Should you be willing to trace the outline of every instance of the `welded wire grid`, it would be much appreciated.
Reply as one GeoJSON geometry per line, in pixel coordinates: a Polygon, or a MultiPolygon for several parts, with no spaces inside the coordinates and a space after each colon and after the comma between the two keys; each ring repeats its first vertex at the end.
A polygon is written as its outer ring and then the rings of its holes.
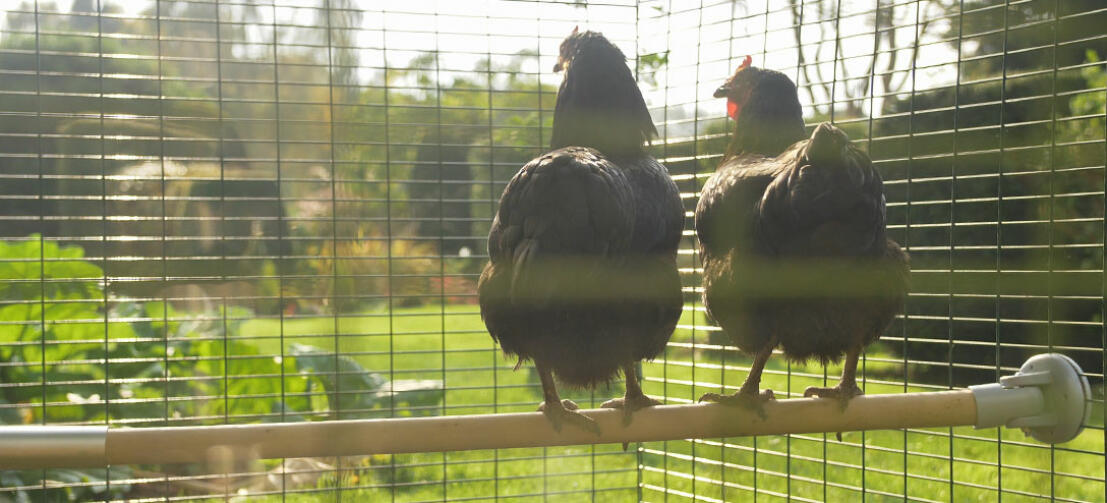
{"type": "MultiPolygon", "coordinates": [[[[705,100],[747,53],[756,65],[783,71],[799,84],[807,123],[833,121],[868,151],[885,179],[890,234],[912,253],[912,289],[905,315],[864,355],[862,386],[869,394],[937,390],[991,381],[1015,371],[1030,354],[1056,350],[1079,360],[1097,389],[1090,427],[1076,441],[1055,447],[1037,444],[1012,431],[947,428],[846,434],[840,442],[831,434],[657,443],[642,446],[643,501],[733,501],[789,499],[804,501],[908,500],[915,501],[1101,501],[1105,500],[1102,416],[1104,103],[1102,5],[1076,2],[886,2],[704,2],[700,5],[654,2],[640,4],[640,56],[664,51],[669,63],[654,74],[659,83],[651,96],[665,125],[665,162],[679,180],[691,210],[699,187],[718,163],[727,126],[718,100],[705,100]]],[[[732,349],[698,303],[698,271],[690,232],[686,250],[688,314],[664,358],[645,368],[646,391],[665,395],[669,402],[693,400],[705,391],[735,391],[745,377],[749,360],[732,349]]],[[[785,364],[778,356],[761,383],[784,396],[798,396],[806,386],[835,381],[841,368],[785,364]]]]}
{"type": "MultiPolygon", "coordinates": [[[[891,234],[913,254],[913,288],[906,313],[863,360],[862,385],[870,394],[934,390],[992,381],[1035,352],[1060,351],[1078,359],[1096,388],[1092,424],[1081,437],[1061,447],[1038,445],[1016,432],[965,428],[815,435],[647,443],[627,452],[613,446],[175,465],[0,472],[0,500],[92,499],[183,500],[230,496],[266,499],[652,501],[829,501],[1104,500],[1103,361],[1105,82],[1102,56],[1107,12],[1093,2],[864,1],[860,2],[604,1],[600,2],[276,0],[272,2],[190,1],[30,0],[6,5],[0,40],[0,177],[0,422],[134,426],[273,422],[533,410],[541,396],[535,373],[504,359],[485,332],[475,305],[474,283],[486,256],[484,240],[501,188],[520,165],[545,149],[559,76],[550,73],[559,42],[575,25],[603,32],[630,56],[662,136],[653,146],[679,183],[689,213],[681,259],[687,294],[686,313],[663,358],[644,365],[645,390],[669,403],[691,402],[704,392],[737,389],[749,363],[704,316],[691,218],[698,190],[719,160],[729,124],[711,93],[747,53],[756,65],[784,71],[799,84],[809,125],[831,119],[868,150],[885,178],[891,234]]],[[[836,377],[839,368],[787,365],[778,356],[766,371],[764,384],[786,397],[836,377]]],[[[617,385],[566,395],[586,407],[622,392],[617,385]]]]}

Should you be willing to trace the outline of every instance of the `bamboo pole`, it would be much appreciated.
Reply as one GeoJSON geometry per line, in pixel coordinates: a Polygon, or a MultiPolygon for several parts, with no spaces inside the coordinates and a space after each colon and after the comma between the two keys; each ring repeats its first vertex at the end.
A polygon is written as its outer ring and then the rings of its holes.
{"type": "MultiPolygon", "coordinates": [[[[103,464],[115,465],[196,462],[221,466],[234,460],[297,457],[316,457],[613,443],[744,436],[969,425],[977,423],[976,401],[971,390],[862,396],[852,399],[844,410],[836,399],[784,399],[765,404],[765,418],[750,410],[714,404],[656,406],[636,412],[630,424],[625,426],[623,411],[608,409],[583,411],[598,422],[603,434],[598,435],[567,425],[558,433],[540,412],[269,424],[107,429],[103,464]]],[[[33,459],[10,454],[0,456],[0,468],[87,465],[89,458],[33,459]]]]}

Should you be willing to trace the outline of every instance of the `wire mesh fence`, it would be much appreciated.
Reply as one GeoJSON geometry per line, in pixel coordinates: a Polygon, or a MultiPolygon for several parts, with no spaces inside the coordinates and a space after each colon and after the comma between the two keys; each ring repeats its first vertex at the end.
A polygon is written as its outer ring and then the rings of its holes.
{"type": "MultiPolygon", "coordinates": [[[[202,0],[190,1],[30,0],[4,4],[0,57],[0,424],[198,425],[531,411],[542,398],[536,373],[503,358],[481,323],[474,287],[486,254],[484,241],[500,192],[519,166],[546,149],[559,76],[550,73],[561,39],[576,26],[603,32],[629,56],[662,137],[651,146],[679,184],[688,213],[680,259],[686,294],[685,314],[663,357],[644,365],[644,390],[668,403],[692,402],[704,392],[737,389],[750,364],[705,317],[691,215],[699,189],[721,159],[729,127],[722,104],[709,95],[748,53],[756,65],[783,71],[799,84],[807,124],[833,121],[869,152],[885,180],[890,233],[913,255],[912,290],[905,313],[863,357],[861,384],[868,394],[959,388],[1012,373],[1029,354],[1057,350],[1077,360],[1093,382],[1096,405],[1087,431],[1061,447],[1036,444],[1011,431],[958,428],[783,436],[645,443],[624,452],[618,445],[339,458],[0,472],[0,500],[204,500],[213,498],[400,501],[736,501],[794,499],[800,501],[1105,501],[1103,417],[1105,138],[1107,11],[1095,1],[508,1],[202,0]]],[[[836,375],[836,370],[773,359],[764,382],[785,398],[836,375]]],[[[592,407],[622,391],[615,385],[566,395],[592,407]]]]}

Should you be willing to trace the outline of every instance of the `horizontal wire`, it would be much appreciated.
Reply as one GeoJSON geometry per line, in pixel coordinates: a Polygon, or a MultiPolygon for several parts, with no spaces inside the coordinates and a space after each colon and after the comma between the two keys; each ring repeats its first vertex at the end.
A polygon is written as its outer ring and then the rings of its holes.
{"type": "MultiPolygon", "coordinates": [[[[243,127],[279,128],[279,138],[218,138],[218,137],[194,137],[170,131],[167,135],[62,133],[32,134],[11,131],[0,133],[0,141],[65,141],[106,143],[124,151],[132,146],[150,143],[182,147],[219,141],[220,144],[338,148],[418,148],[426,143],[372,141],[368,134],[351,141],[334,138],[320,140],[327,135],[311,131],[298,132],[297,128],[331,128],[331,132],[344,127],[434,128],[441,127],[464,131],[502,130],[537,135],[539,131],[548,131],[548,115],[543,126],[521,126],[509,122],[512,113],[527,113],[533,110],[525,107],[498,107],[493,96],[527,95],[539,100],[553,97],[552,89],[524,90],[522,92],[485,84],[495,76],[510,76],[539,80],[544,71],[475,71],[445,63],[438,67],[439,72],[459,72],[462,77],[482,82],[461,92],[481,93],[489,97],[487,106],[435,106],[418,104],[405,105],[392,100],[385,110],[384,103],[342,103],[341,100],[281,99],[280,105],[333,106],[375,112],[383,110],[386,114],[420,113],[439,110],[442,114],[480,112],[491,118],[484,126],[448,119],[426,122],[418,120],[394,120],[400,117],[374,121],[341,118],[342,112],[328,120],[283,116],[280,121],[247,112],[221,113],[219,117],[175,116],[131,116],[111,113],[53,113],[54,112],[0,111],[0,116],[11,121],[39,117],[52,120],[100,119],[118,125],[164,120],[167,124],[179,121],[203,125],[232,124],[243,127]]],[[[313,178],[309,176],[285,176],[290,174],[282,172],[280,177],[120,175],[120,176],[9,173],[0,175],[0,180],[9,183],[46,181],[55,182],[119,183],[132,181],[165,184],[215,182],[216,183],[282,183],[282,197],[228,195],[203,197],[164,194],[0,194],[0,201],[47,201],[55,203],[106,202],[110,204],[166,203],[189,208],[206,204],[248,203],[248,204],[411,204],[434,208],[441,204],[495,205],[495,193],[484,198],[418,197],[367,198],[358,196],[314,197],[289,195],[287,190],[316,184],[348,184],[360,187],[378,187],[387,183],[413,186],[464,187],[472,182],[450,180],[425,180],[395,175],[398,162],[394,157],[390,162],[372,159],[338,159],[330,150],[311,151],[310,155],[282,155],[279,157],[105,155],[92,145],[66,152],[20,153],[20,152],[0,153],[0,158],[13,164],[32,159],[49,161],[229,163],[254,165],[276,164],[279,159],[283,171],[295,166],[329,164],[339,169],[345,166],[391,167],[393,176],[388,181],[345,177],[313,178]]],[[[138,44],[148,42],[151,50],[155,42],[202,44],[218,48],[220,43],[241,45],[248,48],[267,48],[273,50],[265,61],[238,58],[150,55],[135,46],[116,54],[62,51],[41,48],[38,52],[29,50],[0,51],[2,55],[25,55],[44,59],[87,58],[101,60],[159,61],[159,64],[239,65],[242,73],[300,68],[308,71],[358,71],[370,72],[419,70],[421,68],[387,61],[416,51],[384,50],[378,45],[316,43],[297,39],[297,43],[275,38],[273,42],[221,39],[217,36],[181,37],[161,34],[147,36],[128,33],[98,33],[89,31],[39,30],[0,30],[3,36],[43,36],[44,38],[117,40],[138,44]],[[380,57],[389,64],[297,64],[284,58],[296,50],[357,50],[374,52],[369,57],[380,57]]],[[[183,315],[183,316],[107,316],[88,320],[45,320],[46,327],[82,326],[161,322],[168,323],[206,322],[207,324],[258,319],[283,321],[285,334],[227,337],[223,335],[168,339],[169,344],[177,341],[221,341],[226,340],[246,342],[311,340],[313,338],[361,338],[357,340],[377,340],[387,336],[401,342],[405,336],[438,335],[481,335],[483,330],[344,330],[336,336],[339,321],[439,319],[439,316],[464,316],[474,318],[480,314],[476,305],[466,312],[416,313],[340,313],[335,309],[331,314],[258,315],[241,316],[231,314],[183,315]],[[335,331],[287,332],[289,323],[336,319],[335,331]]],[[[326,279],[311,274],[237,274],[218,277],[173,273],[174,268],[194,263],[221,264],[227,257],[182,252],[178,257],[161,250],[161,256],[152,255],[114,256],[108,249],[92,250],[83,259],[115,267],[121,265],[165,264],[167,274],[127,273],[124,277],[107,274],[105,277],[0,281],[0,285],[42,285],[48,288],[86,282],[107,286],[99,281],[110,280],[112,286],[198,282],[200,285],[219,281],[270,281],[280,279],[287,283],[310,280],[338,280],[395,279],[400,281],[448,278],[475,280],[476,274],[329,274],[326,279]]],[[[289,89],[331,88],[333,90],[356,90],[368,97],[369,92],[386,92],[391,96],[419,96],[420,94],[452,91],[440,87],[449,81],[431,82],[430,85],[409,85],[407,82],[378,85],[316,81],[283,77],[278,84],[275,79],[221,78],[200,71],[183,78],[145,73],[131,74],[2,69],[0,73],[5,78],[78,79],[80,78],[102,79],[102,83],[158,81],[159,84],[267,86],[283,94],[289,89]]],[[[119,215],[88,215],[82,209],[42,217],[14,215],[0,217],[7,222],[31,222],[39,220],[58,224],[58,222],[107,222],[113,225],[118,223],[142,223],[206,224],[253,221],[266,223],[309,224],[330,221],[331,225],[355,223],[374,226],[386,224],[442,223],[476,224],[487,221],[489,216],[445,216],[441,218],[414,215],[357,216],[298,216],[298,215],[238,216],[205,217],[187,215],[151,215],[138,208],[121,212],[119,215]]],[[[928,263],[934,260],[926,257],[944,257],[947,253],[1049,250],[1080,252],[1100,248],[1103,242],[1102,234],[1079,237],[1075,242],[959,245],[953,235],[930,238],[912,233],[912,246],[908,247],[918,266],[914,273],[920,279],[955,273],[1002,276],[1048,273],[1088,276],[1088,284],[1097,283],[1095,276],[1103,273],[1095,264],[1070,269],[1041,267],[1029,262],[1013,266],[1024,270],[997,271],[973,267],[939,268],[928,263]]],[[[702,439],[692,444],[755,452],[806,463],[825,463],[832,468],[867,471],[888,476],[905,476],[913,481],[942,482],[949,480],[953,486],[1039,499],[1049,496],[1007,488],[995,488],[985,483],[929,473],[913,472],[904,467],[903,471],[801,455],[793,450],[779,451],[762,443],[756,448],[702,439]]],[[[888,134],[870,136],[874,146],[882,150],[887,145],[894,149],[916,141],[938,140],[952,134],[990,134],[999,131],[1031,130],[1053,124],[1077,127],[1087,121],[1102,120],[1103,114],[1045,118],[1045,113],[1027,116],[1027,121],[949,129],[947,120],[933,130],[913,131],[911,134],[888,134]]],[[[1005,145],[1004,148],[947,151],[946,145],[924,155],[874,157],[874,164],[881,170],[898,170],[903,163],[938,163],[950,160],[956,163],[974,162],[973,156],[1037,154],[1059,152],[1059,149],[1098,147],[1104,140],[1056,140],[1054,143],[1041,141],[1033,145],[1005,145]]],[[[42,238],[46,243],[93,244],[97,246],[134,245],[194,245],[198,243],[277,243],[277,236],[210,236],[198,231],[149,236],[130,228],[127,233],[82,236],[61,234],[42,238]]],[[[161,95],[161,91],[155,93],[102,93],[92,87],[75,91],[42,90],[38,94],[15,87],[0,93],[0,97],[38,97],[95,100],[108,109],[132,100],[175,100],[220,106],[258,104],[272,106],[274,100],[256,96],[222,97],[161,95]]],[[[1051,166],[1049,171],[1018,171],[1006,168],[1004,172],[904,177],[886,175],[885,184],[891,189],[953,183],[1038,183],[1027,176],[1051,176],[1068,173],[1075,175],[1103,173],[1103,166],[1051,166]]],[[[899,231],[914,227],[915,231],[948,230],[950,232],[976,232],[1047,225],[1099,225],[1104,221],[1098,216],[1070,216],[1045,219],[1036,217],[999,221],[941,222],[942,216],[931,217],[912,215],[913,221],[889,224],[890,230],[899,231]]],[[[1005,209],[1032,208],[1044,201],[1101,201],[1103,191],[1070,188],[1048,194],[1011,194],[998,198],[981,195],[980,197],[943,196],[950,189],[937,190],[933,195],[921,197],[916,192],[911,204],[924,208],[955,204],[1003,203],[1005,209]]],[[[770,479],[787,479],[798,488],[820,486],[856,492],[860,491],[887,498],[931,501],[906,494],[701,457],[692,457],[671,450],[643,449],[649,455],[764,475],[770,479]]],[[[960,104],[957,109],[947,105],[889,113],[871,118],[877,122],[886,121],[894,132],[895,121],[912,120],[916,116],[926,117],[929,113],[940,118],[945,112],[990,113],[992,107],[1036,106],[1105,90],[1093,88],[960,104]]],[[[1066,320],[1057,316],[1046,320],[1018,316],[933,315],[933,310],[911,304],[906,319],[910,323],[1001,324],[1005,326],[1047,326],[1102,328],[1102,321],[1066,320]]],[[[956,10],[943,11],[935,17],[929,8],[925,20],[900,15],[888,26],[870,27],[841,34],[840,41],[867,41],[876,35],[917,29],[921,22],[951,22],[964,15],[994,15],[1004,9],[1032,5],[1028,0],[1007,2],[1007,4],[975,7],[958,13],[956,10]]],[[[910,302],[929,302],[929,299],[948,299],[950,302],[995,301],[1089,302],[1097,299],[1076,291],[1072,295],[1058,295],[1059,287],[1032,294],[947,292],[924,288],[910,294],[910,302]]],[[[347,238],[339,232],[328,233],[324,228],[288,236],[287,233],[279,241],[296,245],[320,241],[337,243],[351,242],[391,243],[402,239],[416,242],[478,242],[485,236],[458,234],[432,236],[398,231],[387,237],[363,237],[351,230],[347,238]]],[[[830,12],[823,19],[774,25],[757,36],[788,35],[795,27],[810,28],[821,23],[853,23],[882,12],[896,13],[895,9],[914,6],[918,2],[906,0],[879,3],[875,8],[867,5],[842,5],[840,16],[830,12]]],[[[748,372],[748,365],[720,364],[698,359],[688,362],[688,355],[699,351],[719,351],[729,357],[738,351],[731,346],[685,342],[677,339],[668,343],[674,359],[656,363],[687,369],[721,372],[748,372]]],[[[37,15],[47,19],[72,17],[115,21],[155,21],[194,24],[204,30],[219,25],[230,27],[253,27],[251,22],[195,17],[37,11],[37,15]]],[[[129,299],[76,300],[56,303],[107,307],[128,302],[260,302],[292,298],[287,292],[281,295],[168,296],[139,295],[129,299]]],[[[727,481],[724,477],[711,478],[645,462],[639,469],[650,474],[671,475],[688,482],[710,486],[712,492],[721,487],[798,501],[817,501],[794,494],[790,485],[788,492],[777,492],[727,481]]],[[[669,133],[653,144],[659,148],[682,148],[696,141],[723,140],[725,133],[705,134],[701,128],[712,121],[725,121],[721,113],[705,121],[698,111],[692,116],[657,122],[660,128],[695,128],[683,136],[669,133]]],[[[1102,66],[1091,61],[1055,67],[1047,70],[1021,70],[1003,75],[997,73],[962,80],[955,84],[942,84],[926,91],[952,91],[956,86],[988,86],[1010,79],[1032,81],[1060,71],[1072,72],[1102,66]]],[[[985,64],[1007,54],[1020,57],[1044,57],[1047,52],[1076,48],[1105,39],[1105,34],[1058,41],[1058,43],[959,57],[960,64],[985,64]]],[[[341,293],[294,296],[305,301],[416,299],[439,300],[445,296],[476,300],[472,285],[465,292],[431,294],[432,287],[417,289],[422,292],[405,295],[393,292],[342,295],[341,293]]],[[[319,356],[365,358],[389,355],[421,357],[442,353],[443,356],[494,355],[499,351],[490,344],[487,348],[410,349],[389,351],[323,351],[319,356]]],[[[674,155],[663,159],[675,171],[681,169],[674,178],[682,185],[704,180],[710,173],[702,173],[701,165],[710,169],[721,158],[721,153],[707,153],[695,148],[696,154],[674,155]]],[[[470,31],[464,24],[424,30],[423,28],[401,29],[382,26],[380,28],[333,29],[345,37],[381,35],[383,38],[402,31],[404,34],[485,38],[478,27],[470,31]]],[[[957,35],[939,36],[931,33],[924,40],[900,40],[898,46],[887,45],[854,55],[836,57],[836,61],[855,63],[916,48],[922,50],[940,48],[958,40],[957,35]]],[[[326,28],[305,20],[325,11],[311,8],[285,7],[276,1],[275,11],[279,11],[269,28],[285,33],[315,33],[326,28]]],[[[520,146],[435,142],[440,147],[466,147],[491,151],[495,160],[440,162],[434,160],[403,161],[404,166],[517,167],[522,163],[499,159],[498,148],[520,148],[520,146]]],[[[901,366],[1014,372],[1018,368],[942,361],[927,358],[894,358],[874,355],[867,362],[901,366]]],[[[166,339],[147,337],[0,342],[0,348],[65,347],[68,344],[161,344],[166,339]]],[[[913,68],[874,70],[871,75],[843,78],[815,79],[804,85],[864,83],[865,80],[910,75],[912,71],[947,70],[956,64],[954,61],[912,65],[913,68]]],[[[690,493],[646,483],[611,489],[594,487],[588,491],[551,490],[548,495],[587,495],[590,490],[599,493],[610,490],[643,490],[645,501],[655,492],[699,501],[718,501],[700,493],[702,490],[690,493]]],[[[791,16],[790,5],[759,13],[756,9],[702,22],[700,31],[730,26],[732,23],[757,23],[764,17],[767,24],[771,15],[791,16]]],[[[421,374],[456,375],[465,372],[509,371],[513,365],[442,366],[420,365],[417,369],[392,368],[390,372],[402,376],[421,374]]],[[[88,404],[139,406],[144,404],[198,402],[225,398],[222,395],[121,399],[90,401],[88,404]]],[[[970,339],[928,339],[923,337],[882,337],[882,341],[941,347],[951,344],[970,347],[994,347],[995,343],[970,339]]],[[[948,460],[984,467],[997,465],[981,460],[911,451],[906,445],[900,449],[866,444],[865,449],[890,454],[908,454],[934,460],[948,460]]],[[[1060,466],[1056,471],[1018,465],[1005,457],[1003,466],[1022,474],[1047,475],[1090,482],[1102,482],[1102,476],[1067,473],[1060,466]]],[[[167,376],[166,383],[231,381],[280,378],[280,374],[221,375],[204,377],[167,376]]],[[[1006,33],[1048,26],[1048,24],[1107,12],[1106,8],[1008,25],[1006,33]]],[[[493,401],[493,403],[451,404],[448,406],[418,407],[410,410],[434,413],[480,407],[533,407],[534,403],[493,401]]],[[[671,76],[716,63],[732,63],[730,58],[718,58],[713,53],[695,63],[683,64],[677,58],[663,71],[671,76]]],[[[228,355],[219,357],[171,357],[169,363],[213,361],[214,363],[271,359],[275,355],[228,355]]],[[[514,58],[519,55],[499,50],[504,45],[489,43],[488,51],[442,49],[438,55],[514,58]]],[[[306,253],[261,253],[235,258],[239,263],[259,263],[272,260],[298,260],[316,258],[306,253]]],[[[646,376],[645,382],[653,386],[666,385],[720,388],[720,384],[705,382],[703,374],[692,380],[646,376]]],[[[120,424],[192,424],[206,421],[224,421],[225,416],[126,420],[120,424]]],[[[678,16],[705,12],[708,7],[730,7],[729,0],[682,5],[657,16],[678,16]]],[[[528,45],[533,43],[555,45],[561,38],[560,34],[519,35],[508,33],[492,34],[499,40],[525,40],[528,45]]],[[[1073,345],[1000,344],[1012,350],[1053,349],[1077,353],[1092,353],[1098,349],[1073,345]]],[[[540,19],[526,16],[491,16],[464,13],[459,16],[469,22],[537,22],[540,19]]],[[[326,258],[345,261],[397,261],[401,259],[388,254],[336,253],[326,258]]],[[[0,264],[43,264],[48,269],[74,260],[62,257],[0,259],[0,264]]],[[[699,99],[665,99],[665,106],[652,106],[655,117],[669,111],[699,107],[699,99]]],[[[262,394],[226,397],[235,401],[286,397],[328,397],[328,392],[262,394]]],[[[911,385],[920,389],[948,389],[947,386],[907,382],[906,370],[902,370],[904,382],[881,377],[864,379],[874,385],[911,385]]],[[[340,488],[346,491],[360,488],[434,487],[439,481],[400,482],[395,485],[373,484],[340,488]]],[[[274,7],[269,3],[206,0],[191,3],[218,7],[274,7]]],[[[687,294],[699,294],[703,289],[688,285],[698,285],[699,266],[682,268],[687,294]]],[[[855,101],[901,99],[913,96],[916,91],[880,91],[855,101]]],[[[765,370],[768,375],[823,380],[822,372],[765,370]]],[[[805,44],[774,44],[773,51],[793,51],[820,47],[831,40],[807,41],[805,44]]],[[[305,379],[358,375],[358,371],[306,372],[297,376],[305,379]]],[[[169,481],[198,480],[207,476],[160,476],[139,480],[156,485],[169,481]]],[[[963,41],[1004,34],[1002,27],[961,34],[963,41]]],[[[44,384],[57,387],[103,385],[105,381],[59,380],[44,384]]],[[[162,357],[112,358],[112,364],[162,363],[162,357]]],[[[431,14],[410,7],[389,8],[388,15],[411,15],[431,19],[431,14]]],[[[235,422],[278,419],[280,414],[247,414],[230,416],[235,422]]],[[[491,389],[491,386],[450,384],[440,391],[476,392],[491,389]]],[[[585,476],[590,474],[629,473],[637,470],[578,470],[556,476],[585,476]]],[[[842,100],[833,96],[813,102],[804,109],[810,114],[815,108],[840,105],[842,100]]],[[[104,364],[105,359],[74,359],[48,362],[49,365],[104,364]]],[[[418,254],[403,257],[412,260],[443,261],[457,257],[444,254],[418,254]]],[[[861,447],[858,444],[838,444],[825,438],[792,435],[794,441],[861,447]]],[[[373,467],[372,470],[443,466],[442,463],[395,463],[394,467],[373,467]]],[[[54,305],[34,299],[0,301],[0,306],[54,305]]],[[[718,332],[718,327],[693,323],[683,324],[677,330],[718,332]]],[[[935,434],[934,437],[996,443],[994,438],[935,434]]],[[[162,382],[160,379],[108,379],[110,385],[162,382]]],[[[574,21],[573,14],[541,14],[542,21],[574,21]]],[[[637,26],[639,20],[624,22],[617,15],[603,21],[608,26],[637,26]]],[[[544,475],[501,475],[500,480],[543,480],[544,475]]],[[[507,183],[508,173],[498,174],[489,183],[489,192],[499,192],[493,185],[507,183]]],[[[635,7],[632,2],[588,2],[590,6],[635,7]]],[[[282,470],[282,475],[334,473],[328,470],[282,470]]],[[[497,389],[537,389],[537,384],[498,384],[497,389]]],[[[40,383],[0,383],[0,389],[32,388],[40,383]]],[[[497,480],[490,477],[464,478],[451,475],[449,483],[497,480]]],[[[310,493],[316,490],[288,488],[287,491],[269,491],[267,495],[310,493]]],[[[870,118],[838,118],[837,125],[862,124],[870,118]]],[[[545,149],[541,141],[521,146],[533,155],[545,149]]],[[[387,414],[387,410],[343,410],[343,414],[387,414]]],[[[670,84],[655,86],[664,92],[691,86],[691,83],[670,84]]],[[[0,327],[38,326],[38,321],[0,323],[0,327]]],[[[1057,450],[1102,457],[1103,453],[1062,447],[1057,450]]],[[[1041,449],[1040,445],[1003,440],[1004,445],[1041,449]]],[[[680,257],[683,261],[696,254],[695,246],[682,248],[680,257]]],[[[830,61],[810,58],[804,68],[818,68],[830,61]]],[[[907,203],[901,200],[890,200],[888,206],[900,213],[907,203]]],[[[563,457],[553,453],[524,459],[532,462],[563,457]]],[[[693,204],[698,195],[683,188],[682,198],[693,204]]],[[[553,57],[553,52],[524,56],[531,61],[553,57]]],[[[498,453],[496,461],[481,461],[490,464],[518,459],[498,453]]],[[[338,390],[334,396],[358,396],[359,390],[338,390]]],[[[35,368],[35,363],[17,362],[0,366],[35,368]]],[[[44,407],[70,407],[70,402],[45,402],[44,407]]],[[[467,258],[481,262],[488,256],[477,251],[467,258]]],[[[744,38],[731,35],[717,40],[728,44],[744,38]]],[[[700,305],[684,308],[694,315],[706,310],[700,305]]],[[[35,15],[36,11],[9,9],[7,13],[35,15]]],[[[11,238],[12,242],[36,242],[39,239],[11,238]]],[[[177,500],[199,499],[199,495],[168,498],[177,500]]],[[[19,409],[19,403],[0,406],[0,409],[19,409]]],[[[567,10],[575,6],[573,1],[560,2],[567,10]]],[[[303,416],[326,418],[320,413],[303,413],[303,416]]],[[[65,487],[87,487],[90,483],[75,483],[65,487]]],[[[616,42],[637,44],[637,40],[617,39],[616,42]]],[[[673,400],[688,400],[686,396],[665,397],[673,400]]],[[[702,45],[717,42],[701,37],[702,45]]],[[[684,234],[694,243],[694,232],[684,234]]],[[[1057,501],[1078,501],[1058,496],[1057,501]]],[[[586,460],[589,453],[572,459],[586,460]]],[[[329,9],[332,14],[346,9],[329,9]]],[[[599,456],[609,454],[599,452],[590,455],[599,456]]],[[[0,495],[12,488],[0,489],[0,495]]],[[[788,70],[802,70],[794,65],[788,70]]],[[[205,480],[221,480],[208,476],[205,480]]]]}

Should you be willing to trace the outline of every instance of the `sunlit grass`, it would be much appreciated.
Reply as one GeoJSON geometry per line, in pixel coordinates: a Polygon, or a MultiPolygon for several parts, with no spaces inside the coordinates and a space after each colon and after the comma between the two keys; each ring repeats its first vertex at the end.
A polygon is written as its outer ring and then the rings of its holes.
{"type": "MultiPolygon", "coordinates": [[[[1044,498],[1103,501],[1103,430],[1086,430],[1080,437],[1056,450],[1025,438],[1019,431],[960,427],[844,434],[842,442],[821,434],[641,443],[641,497],[647,501],[691,501],[687,494],[728,501],[773,500],[789,495],[798,500],[855,501],[863,494],[867,501],[996,501],[1001,487],[1003,501],[1032,501],[1044,498]]],[[[447,414],[531,411],[540,400],[540,387],[529,365],[515,371],[484,330],[476,305],[453,305],[373,311],[353,316],[283,320],[284,344],[310,344],[352,356],[367,369],[397,379],[444,379],[446,386],[444,409],[447,414]]],[[[466,498],[508,498],[512,501],[630,501],[638,499],[638,452],[623,453],[617,445],[373,457],[369,466],[319,479],[317,489],[333,489],[369,501],[425,501],[466,498]]],[[[701,319],[692,332],[693,318],[689,310],[665,355],[644,366],[646,392],[672,403],[689,402],[724,383],[730,393],[743,381],[749,360],[738,353],[708,346],[701,319]]],[[[791,364],[774,357],[762,382],[783,397],[800,394],[806,386],[834,381],[841,367],[791,364]]],[[[872,347],[865,368],[865,390],[870,394],[934,390],[902,383],[902,369],[872,347]]],[[[280,320],[255,320],[245,324],[239,336],[256,337],[269,352],[280,350],[280,320]]],[[[623,391],[618,382],[608,389],[565,393],[583,406],[592,406],[623,391]]],[[[296,501],[333,501],[335,492],[288,494],[296,501]]],[[[1098,410],[1092,424],[1103,424],[1098,410]]]]}

